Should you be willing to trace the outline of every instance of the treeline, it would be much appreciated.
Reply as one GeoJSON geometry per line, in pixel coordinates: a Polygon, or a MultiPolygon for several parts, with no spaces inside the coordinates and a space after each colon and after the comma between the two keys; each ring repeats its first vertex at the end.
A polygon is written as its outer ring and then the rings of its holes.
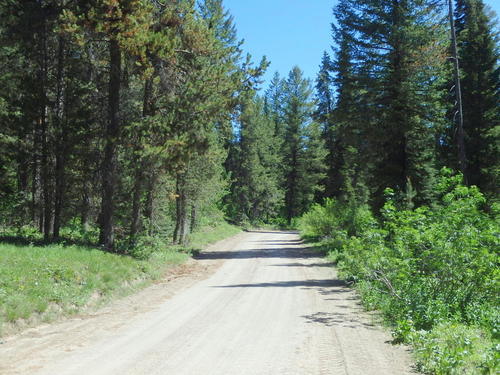
{"type": "Polygon", "coordinates": [[[463,104],[463,129],[460,120],[460,106],[456,99],[459,86],[454,78],[454,63],[447,2],[427,1],[340,0],[334,10],[333,36],[337,43],[333,55],[324,54],[317,83],[317,120],[321,123],[327,151],[327,176],[324,182],[324,202],[313,206],[298,222],[303,236],[318,239],[338,268],[342,277],[356,286],[366,307],[380,311],[393,328],[394,339],[412,344],[419,371],[435,374],[491,374],[499,372],[498,337],[499,245],[500,87],[499,46],[495,18],[481,0],[456,0],[454,13],[463,104]]]}
{"type": "Polygon", "coordinates": [[[408,208],[438,203],[439,172],[444,166],[462,172],[465,184],[478,186],[490,201],[498,199],[500,154],[500,77],[498,39],[494,15],[480,0],[456,1],[454,17],[456,29],[463,110],[463,127],[459,126],[459,109],[450,36],[449,10],[447,2],[425,1],[400,1],[340,0],[334,9],[332,54],[324,53],[314,91],[296,67],[285,80],[276,75],[264,95],[255,97],[242,110],[227,166],[233,178],[231,193],[226,199],[231,217],[244,221],[289,223],[309,210],[312,203],[328,198],[335,198],[357,206],[369,205],[376,213],[385,203],[385,188],[393,188],[398,201],[408,208]]]}
{"type": "Polygon", "coordinates": [[[229,216],[241,223],[261,223],[290,224],[293,218],[300,216],[321,196],[322,184],[326,172],[325,158],[327,153],[322,135],[320,124],[314,120],[315,103],[311,80],[305,79],[299,67],[294,67],[286,79],[282,79],[277,72],[263,98],[257,95],[248,98],[237,120],[237,133],[233,141],[228,160],[228,168],[233,179],[230,193],[226,198],[229,216]]]}
{"type": "Polygon", "coordinates": [[[244,99],[255,87],[267,63],[253,66],[243,54],[231,16],[225,11],[221,0],[192,1],[106,0],[80,1],[54,0],[30,1],[2,1],[0,5],[0,125],[0,226],[20,229],[27,225],[37,227],[47,240],[58,240],[64,226],[81,226],[84,231],[99,227],[99,243],[110,249],[116,248],[115,240],[133,240],[141,235],[172,237],[175,243],[182,243],[201,217],[223,218],[219,204],[229,182],[223,167],[232,137],[232,119],[244,99]]]}
{"type": "Polygon", "coordinates": [[[446,2],[424,1],[401,1],[341,0],[334,10],[333,38],[337,41],[332,58],[325,53],[318,81],[319,116],[323,121],[328,149],[328,178],[326,182],[327,197],[338,197],[361,204],[368,203],[377,210],[383,205],[385,188],[391,188],[410,206],[429,204],[436,200],[436,173],[443,166],[451,167],[462,172],[467,183],[478,187],[491,198],[498,193],[500,159],[498,133],[500,129],[498,43],[494,20],[481,0],[456,0],[455,20],[458,41],[464,116],[463,127],[465,135],[462,140],[458,125],[459,115],[455,92],[456,88],[452,73],[453,64],[448,17],[448,6],[446,2]],[[466,166],[460,166],[459,147],[461,141],[465,144],[466,166]]]}
{"type": "Polygon", "coordinates": [[[0,5],[0,85],[0,225],[4,228],[37,227],[47,240],[60,238],[62,228],[79,226],[85,232],[98,228],[100,243],[112,250],[117,239],[132,243],[140,236],[170,238],[182,244],[197,223],[208,218],[228,219],[237,223],[288,225],[325,198],[335,198],[356,206],[368,205],[377,213],[384,203],[384,190],[389,187],[406,208],[437,203],[438,171],[445,166],[462,171],[466,184],[479,186],[490,202],[497,197],[499,182],[499,92],[498,41],[493,16],[480,0],[457,0],[455,16],[463,98],[464,132],[459,132],[447,5],[441,1],[408,1],[340,0],[334,9],[332,54],[325,52],[315,87],[296,66],[284,79],[276,75],[263,95],[258,93],[259,78],[267,67],[265,59],[256,67],[243,52],[233,21],[220,0],[159,2],[154,0],[33,1],[2,1],[0,5]],[[459,146],[465,144],[466,165],[460,164],[459,146]]]}

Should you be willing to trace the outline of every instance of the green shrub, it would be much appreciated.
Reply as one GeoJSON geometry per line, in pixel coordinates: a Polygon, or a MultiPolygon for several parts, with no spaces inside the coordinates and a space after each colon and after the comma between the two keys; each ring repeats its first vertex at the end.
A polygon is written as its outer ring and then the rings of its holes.
{"type": "Polygon", "coordinates": [[[326,199],[324,205],[314,204],[310,211],[302,216],[299,221],[298,226],[304,238],[326,240],[332,245],[332,249],[340,250],[348,238],[362,233],[376,225],[376,221],[367,206],[356,207],[352,205],[332,199],[326,199]]]}
{"type": "MultiPolygon", "coordinates": [[[[394,200],[395,194],[387,189],[387,201],[382,210],[378,224],[364,208],[356,208],[333,201],[327,201],[325,206],[315,206],[301,221],[303,233],[307,236],[330,238],[332,250],[340,261],[339,266],[341,276],[356,283],[366,307],[379,309],[393,326],[396,339],[404,341],[411,340],[415,332],[432,332],[436,335],[452,332],[439,327],[451,322],[461,327],[473,326],[491,336],[491,341],[498,343],[500,280],[499,256],[500,242],[499,205],[492,205],[485,210],[486,200],[476,187],[461,186],[461,178],[445,170],[437,188],[439,199],[432,208],[405,209],[394,200]]],[[[460,353],[450,349],[444,362],[459,363],[476,360],[467,358],[467,349],[460,353]]],[[[487,374],[498,362],[498,357],[488,357],[481,366],[487,374]]],[[[418,342],[425,342],[429,336],[422,334],[418,342]]]]}
{"type": "Polygon", "coordinates": [[[43,235],[34,227],[30,225],[23,225],[16,227],[0,227],[0,237],[11,239],[20,238],[27,241],[35,242],[43,240],[43,235]]]}
{"type": "Polygon", "coordinates": [[[416,329],[429,329],[438,323],[452,319],[471,324],[480,324],[489,330],[497,329],[498,315],[493,306],[498,305],[499,271],[498,267],[499,227],[497,222],[480,209],[485,200],[477,188],[460,186],[455,177],[444,177],[441,183],[442,203],[431,210],[425,206],[414,210],[397,210],[393,200],[388,200],[383,210],[383,219],[379,228],[370,228],[344,244],[344,260],[341,266],[344,275],[356,281],[369,280],[382,299],[386,293],[392,296],[392,302],[385,307],[391,310],[385,312],[395,322],[410,318],[416,329]]]}
{"type": "Polygon", "coordinates": [[[80,218],[73,218],[61,229],[60,233],[61,237],[74,243],[75,242],[91,244],[98,242],[99,234],[99,230],[97,227],[88,225],[84,226],[82,223],[80,218]]]}
{"type": "Polygon", "coordinates": [[[414,332],[412,342],[415,351],[415,355],[419,363],[419,370],[429,374],[443,375],[448,374],[452,375],[497,374],[500,369],[498,365],[499,348],[495,346],[489,334],[485,331],[481,329],[453,323],[445,323],[435,327],[430,331],[414,332]]]}
{"type": "Polygon", "coordinates": [[[133,257],[137,259],[144,260],[148,259],[155,253],[161,252],[165,250],[169,245],[164,241],[159,238],[154,236],[143,235],[137,237],[135,241],[134,241],[128,246],[127,253],[133,257]]]}

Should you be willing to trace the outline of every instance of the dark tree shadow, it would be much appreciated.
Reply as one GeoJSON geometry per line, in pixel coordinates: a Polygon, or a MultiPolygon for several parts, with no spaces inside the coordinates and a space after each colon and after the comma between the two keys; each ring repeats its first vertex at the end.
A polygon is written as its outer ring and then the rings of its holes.
{"type": "Polygon", "coordinates": [[[13,245],[26,247],[31,245],[38,246],[48,246],[56,244],[61,244],[67,246],[75,245],[77,246],[81,246],[85,248],[102,250],[99,245],[93,242],[81,239],[82,240],[72,239],[62,237],[56,240],[45,240],[42,238],[34,238],[18,236],[0,236],[0,243],[11,244],[13,245]]]}
{"type": "Polygon", "coordinates": [[[335,264],[336,263],[327,262],[323,263],[294,263],[278,264],[274,264],[269,266],[272,267],[311,267],[309,268],[318,267],[326,267],[330,268],[334,266],[335,264]]]}
{"type": "Polygon", "coordinates": [[[221,259],[243,259],[266,258],[274,258],[307,259],[318,257],[318,253],[311,248],[293,247],[285,247],[283,248],[266,248],[242,250],[220,251],[203,251],[198,254],[195,254],[194,258],[199,260],[206,259],[210,259],[214,260],[221,259]]]}
{"type": "Polygon", "coordinates": [[[282,230],[277,231],[261,230],[256,229],[250,230],[248,229],[244,231],[250,233],[260,233],[271,234],[284,235],[295,234],[299,234],[299,231],[293,230],[282,231],[282,230]]]}
{"type": "Polygon", "coordinates": [[[300,287],[307,288],[319,288],[320,291],[325,288],[342,288],[340,289],[331,290],[333,293],[346,292],[350,291],[348,289],[344,290],[345,284],[343,281],[336,279],[330,279],[318,280],[312,279],[310,280],[288,281],[281,281],[265,283],[237,284],[229,285],[213,286],[216,288],[266,288],[270,287],[281,288],[300,287]]]}
{"type": "Polygon", "coordinates": [[[284,241],[280,242],[272,241],[274,242],[264,241],[257,241],[263,245],[261,246],[298,246],[302,244],[302,242],[296,242],[284,241]]]}
{"type": "MultiPolygon", "coordinates": [[[[373,324],[364,322],[355,314],[351,311],[352,312],[341,313],[319,312],[313,314],[302,316],[302,318],[306,319],[306,323],[315,323],[324,325],[328,327],[339,326],[351,328],[355,329],[360,328],[360,326],[370,329],[376,329],[376,326],[373,324]]],[[[349,306],[343,305],[339,307],[347,309],[353,309],[349,306]]]]}
{"type": "Polygon", "coordinates": [[[284,243],[291,243],[295,245],[296,244],[302,244],[304,240],[300,239],[294,239],[296,240],[286,239],[281,240],[279,239],[273,239],[271,240],[258,240],[252,241],[250,242],[259,243],[263,243],[280,245],[284,243]]]}

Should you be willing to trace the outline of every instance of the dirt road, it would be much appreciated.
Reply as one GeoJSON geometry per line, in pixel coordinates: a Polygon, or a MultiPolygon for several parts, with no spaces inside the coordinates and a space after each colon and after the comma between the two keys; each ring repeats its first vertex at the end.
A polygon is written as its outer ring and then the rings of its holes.
{"type": "Polygon", "coordinates": [[[406,349],[389,344],[390,335],[374,325],[370,316],[362,312],[354,293],[335,277],[333,268],[301,243],[297,234],[286,232],[251,232],[243,233],[209,248],[195,260],[180,268],[167,280],[94,313],[80,316],[56,324],[43,326],[6,339],[0,347],[0,374],[97,375],[101,374],[222,375],[335,374],[396,375],[411,374],[411,362],[406,349]]]}

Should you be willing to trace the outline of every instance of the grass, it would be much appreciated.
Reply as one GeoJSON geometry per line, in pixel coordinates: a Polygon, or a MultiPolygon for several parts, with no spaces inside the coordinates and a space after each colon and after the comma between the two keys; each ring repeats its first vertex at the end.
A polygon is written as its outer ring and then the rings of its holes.
{"type": "MultiPolygon", "coordinates": [[[[42,320],[52,320],[58,316],[71,314],[80,311],[96,300],[104,300],[108,297],[127,294],[147,285],[151,282],[162,277],[169,267],[187,260],[191,252],[184,248],[169,246],[156,251],[147,259],[140,260],[132,257],[104,252],[96,248],[79,245],[52,244],[46,245],[29,245],[17,243],[0,243],[0,336],[3,332],[2,327],[7,323],[10,327],[31,321],[42,320]]],[[[215,227],[203,228],[193,236],[191,247],[198,249],[217,241],[235,234],[240,230],[236,227],[225,223],[215,227]]]]}
{"type": "Polygon", "coordinates": [[[216,226],[207,226],[202,228],[191,235],[190,242],[190,247],[199,250],[204,247],[208,244],[216,242],[224,238],[230,237],[240,232],[241,230],[240,228],[225,222],[224,222],[216,226]]]}

